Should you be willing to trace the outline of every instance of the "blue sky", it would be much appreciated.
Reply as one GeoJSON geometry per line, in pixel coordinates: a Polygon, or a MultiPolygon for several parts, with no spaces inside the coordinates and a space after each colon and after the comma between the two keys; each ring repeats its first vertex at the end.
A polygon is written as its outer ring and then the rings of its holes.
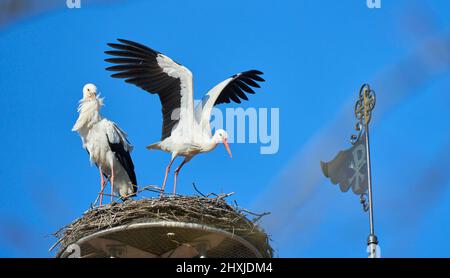
{"type": "Polygon", "coordinates": [[[362,212],[357,196],[342,193],[320,175],[319,160],[330,160],[339,149],[349,147],[348,140],[354,123],[352,106],[362,82],[372,83],[378,97],[372,130],[372,151],[376,229],[384,257],[449,257],[450,177],[445,175],[450,166],[449,92],[450,88],[450,3],[446,1],[382,0],[382,9],[367,9],[365,0],[345,1],[179,1],[116,1],[110,4],[85,2],[81,9],[67,9],[62,0],[53,9],[0,27],[0,105],[2,156],[0,171],[0,257],[49,257],[48,248],[56,241],[50,234],[82,214],[98,193],[98,171],[91,167],[78,135],[71,131],[83,84],[95,82],[105,99],[103,115],[115,121],[127,132],[135,148],[133,155],[139,185],[160,184],[170,157],[167,153],[148,152],[144,147],[160,138],[160,105],[157,98],[119,80],[110,78],[104,61],[107,42],[122,38],[138,41],[162,52],[190,68],[194,75],[195,94],[198,99],[215,84],[240,71],[255,68],[264,72],[265,84],[243,107],[280,108],[280,149],[276,155],[259,155],[259,144],[232,144],[233,158],[229,158],[222,147],[192,160],[180,174],[179,193],[193,194],[192,181],[204,192],[236,192],[233,197],[241,206],[258,211],[271,211],[272,215],[262,221],[262,225],[272,236],[272,244],[278,257],[364,257],[369,215],[362,212]]]}

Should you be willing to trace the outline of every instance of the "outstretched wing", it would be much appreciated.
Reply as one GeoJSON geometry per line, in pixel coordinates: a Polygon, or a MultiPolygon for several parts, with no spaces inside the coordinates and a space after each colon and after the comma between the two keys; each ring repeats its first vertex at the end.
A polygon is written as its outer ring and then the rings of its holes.
{"type": "Polygon", "coordinates": [[[124,78],[125,82],[133,84],[152,94],[158,94],[161,102],[163,119],[162,132],[161,141],[170,136],[172,131],[177,124],[182,122],[188,125],[193,122],[193,87],[192,73],[185,67],[175,62],[168,57],[148,47],[138,43],[122,39],[118,39],[119,43],[110,43],[107,45],[116,50],[105,51],[105,53],[115,57],[104,60],[117,65],[106,68],[117,73],[110,75],[115,78],[124,78]]]}
{"type": "Polygon", "coordinates": [[[256,82],[264,82],[265,80],[259,76],[263,74],[263,73],[257,70],[250,70],[236,74],[220,83],[210,90],[203,98],[201,102],[196,106],[195,113],[196,122],[199,123],[204,131],[210,133],[210,118],[212,109],[215,105],[223,103],[229,103],[232,101],[237,103],[241,103],[241,100],[248,100],[246,93],[251,94],[255,94],[252,87],[260,88],[260,85],[256,82]]]}

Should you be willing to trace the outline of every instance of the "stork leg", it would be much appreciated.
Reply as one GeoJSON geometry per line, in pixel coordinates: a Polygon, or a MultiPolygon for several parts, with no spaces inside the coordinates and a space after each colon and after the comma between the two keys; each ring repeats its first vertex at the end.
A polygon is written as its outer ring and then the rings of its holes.
{"type": "Polygon", "coordinates": [[[111,180],[110,178],[111,193],[110,202],[114,201],[113,200],[114,192],[114,162],[111,162],[111,180]]]}
{"type": "MultiPolygon", "coordinates": [[[[100,198],[100,206],[102,205],[103,195],[104,189],[106,185],[106,181],[105,181],[103,172],[102,171],[101,167],[99,167],[100,176],[101,180],[101,190],[99,195],[98,198],[100,198]]],[[[96,201],[95,204],[97,201],[96,199],[96,201]]]]}
{"type": "Polygon", "coordinates": [[[176,193],[177,180],[178,174],[181,169],[185,163],[189,161],[186,157],[183,161],[175,171],[174,178],[174,186],[173,195],[177,194],[176,193]]]}
{"type": "Polygon", "coordinates": [[[162,197],[164,192],[168,176],[168,174],[170,171],[171,166],[174,161],[176,157],[177,156],[173,156],[169,164],[166,168],[165,175],[163,183],[161,190],[160,198],[161,197],[162,197]]]}

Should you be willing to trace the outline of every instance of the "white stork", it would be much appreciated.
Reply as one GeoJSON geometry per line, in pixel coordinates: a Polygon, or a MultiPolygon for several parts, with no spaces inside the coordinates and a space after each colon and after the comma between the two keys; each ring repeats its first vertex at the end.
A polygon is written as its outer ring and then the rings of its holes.
{"type": "Polygon", "coordinates": [[[240,103],[241,99],[248,100],[246,93],[255,94],[251,87],[260,87],[255,81],[265,81],[259,76],[263,73],[254,69],[234,75],[217,85],[208,92],[194,110],[193,85],[193,77],[190,70],[166,56],[144,45],[127,40],[118,39],[119,43],[111,43],[107,45],[114,49],[104,52],[115,57],[104,60],[117,65],[106,68],[117,73],[110,75],[115,78],[125,78],[127,83],[133,84],[152,94],[158,94],[162,107],[163,120],[161,140],[147,147],[149,149],[156,149],[171,153],[172,157],[166,169],[165,175],[161,190],[163,194],[170,168],[175,159],[179,156],[183,156],[184,160],[174,172],[174,195],[176,191],[177,176],[181,168],[197,154],[212,151],[219,143],[223,143],[231,158],[232,155],[227,140],[227,132],[219,128],[212,137],[210,123],[210,117],[213,106],[232,101],[240,103]]]}
{"type": "Polygon", "coordinates": [[[100,185],[101,189],[98,198],[100,198],[100,205],[102,205],[103,191],[109,179],[111,186],[111,201],[115,191],[123,198],[136,194],[137,188],[136,176],[134,170],[134,165],[130,153],[134,147],[128,142],[126,133],[121,130],[115,123],[101,116],[99,111],[103,104],[103,99],[97,95],[97,87],[93,84],[86,84],[83,88],[83,98],[80,100],[78,110],[79,116],[72,130],[78,132],[82,140],[83,148],[87,150],[91,162],[95,163],[100,172],[101,183],[100,185]]]}

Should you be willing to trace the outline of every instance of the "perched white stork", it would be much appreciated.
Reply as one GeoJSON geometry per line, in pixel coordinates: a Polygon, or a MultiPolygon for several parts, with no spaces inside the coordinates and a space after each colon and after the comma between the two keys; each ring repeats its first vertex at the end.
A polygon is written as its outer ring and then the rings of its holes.
{"type": "Polygon", "coordinates": [[[103,191],[109,179],[111,186],[111,201],[114,193],[118,193],[120,197],[125,198],[136,194],[137,188],[136,176],[134,170],[134,165],[130,154],[133,148],[127,139],[127,135],[113,122],[101,116],[99,111],[103,104],[103,99],[97,95],[97,87],[93,84],[86,84],[83,89],[83,98],[80,100],[78,110],[79,116],[72,130],[78,132],[82,140],[83,148],[87,150],[91,162],[95,163],[100,172],[101,184],[101,190],[98,198],[100,198],[100,205],[102,205],[103,191]]]}
{"type": "Polygon", "coordinates": [[[107,45],[114,49],[104,52],[115,57],[104,60],[117,65],[106,68],[117,73],[110,75],[115,78],[125,78],[127,83],[133,84],[152,94],[158,94],[162,107],[163,120],[161,140],[147,147],[149,149],[158,149],[172,154],[171,160],[166,169],[165,175],[161,190],[164,192],[169,171],[172,164],[178,156],[183,156],[184,160],[174,172],[174,195],[176,191],[177,176],[181,168],[197,154],[212,151],[219,143],[223,143],[231,158],[232,155],[227,140],[227,132],[219,128],[212,137],[210,123],[210,117],[213,106],[232,101],[240,103],[241,99],[248,100],[246,93],[255,94],[251,87],[260,87],[255,81],[265,81],[259,76],[263,73],[254,69],[234,75],[217,85],[208,92],[194,110],[193,85],[193,77],[190,70],[166,56],[144,45],[127,40],[118,39],[119,43],[111,43],[107,45]]]}

